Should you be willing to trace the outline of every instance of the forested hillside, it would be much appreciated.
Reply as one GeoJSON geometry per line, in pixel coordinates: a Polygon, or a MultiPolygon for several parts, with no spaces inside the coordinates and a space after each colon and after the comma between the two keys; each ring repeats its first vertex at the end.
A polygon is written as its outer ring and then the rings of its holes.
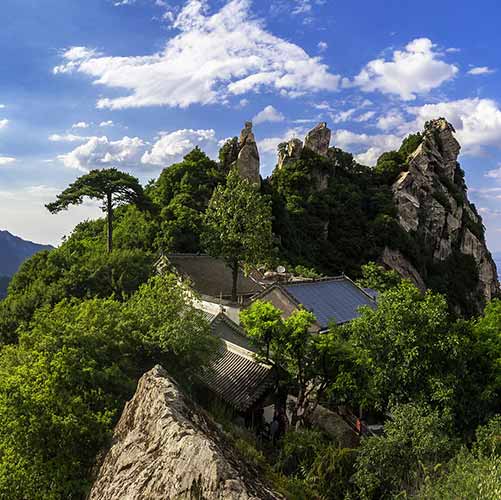
{"type": "MultiPolygon", "coordinates": [[[[215,162],[197,147],[182,162],[169,166],[143,189],[135,178],[114,170],[93,171],[81,177],[47,207],[52,211],[67,208],[88,196],[106,201],[106,218],[80,223],[59,248],[39,252],[21,265],[0,308],[0,498],[85,498],[91,485],[98,455],[109,445],[113,429],[140,376],[159,362],[189,391],[193,389],[195,372],[206,364],[217,346],[204,315],[186,302],[187,290],[174,276],[155,276],[155,261],[163,252],[209,252],[230,262],[268,270],[280,264],[301,275],[332,275],[344,272],[380,293],[377,310],[366,308],[360,318],[340,327],[332,326],[325,336],[311,336],[308,329],[314,318],[306,310],[283,322],[278,311],[258,303],[241,317],[258,349],[280,367],[285,383],[292,391],[322,383],[322,403],[360,407],[379,415],[390,415],[384,436],[365,439],[359,448],[346,450],[309,427],[289,434],[266,459],[238,437],[234,444],[290,498],[390,498],[402,493],[419,498],[447,498],[442,491],[489,492],[490,499],[500,480],[499,418],[501,389],[501,302],[495,297],[499,283],[486,281],[492,260],[486,247],[481,220],[466,197],[466,187],[458,165],[426,194],[425,183],[419,182],[413,195],[420,204],[415,227],[408,230],[395,182],[415,178],[429,168],[423,146],[443,147],[442,129],[431,126],[421,133],[407,137],[399,150],[383,154],[374,169],[356,163],[353,156],[311,135],[300,149],[297,143],[280,145],[279,168],[260,184],[241,177],[239,139],[228,141],[215,162]],[[430,220],[459,220],[456,229],[435,239],[430,220]],[[394,265],[398,256],[396,268],[408,280],[369,261],[394,265]],[[430,198],[436,201],[432,212],[426,212],[430,198]]],[[[426,179],[432,182],[448,164],[437,163],[426,179]]],[[[434,158],[445,159],[445,147],[434,158]]],[[[254,147],[247,128],[247,146],[254,147]]]]}

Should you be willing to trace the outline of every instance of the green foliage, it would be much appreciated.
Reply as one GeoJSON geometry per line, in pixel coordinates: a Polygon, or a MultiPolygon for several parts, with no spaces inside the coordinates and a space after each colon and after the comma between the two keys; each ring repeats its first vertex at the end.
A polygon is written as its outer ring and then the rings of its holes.
{"type": "Polygon", "coordinates": [[[334,327],[328,332],[312,336],[312,327],[316,321],[313,314],[303,309],[294,311],[286,320],[282,319],[281,312],[270,303],[260,301],[256,301],[241,313],[240,319],[252,343],[256,346],[258,357],[264,360],[270,360],[281,369],[283,379],[297,395],[297,401],[293,409],[292,425],[299,421],[306,425],[321,398],[329,396],[339,403],[344,401],[357,392],[356,380],[358,375],[354,354],[351,350],[351,346],[340,336],[340,331],[334,327]]]}
{"type": "Polygon", "coordinates": [[[157,236],[156,245],[165,251],[174,252],[200,252],[200,239],[203,216],[216,186],[224,181],[225,177],[223,172],[214,161],[210,160],[198,147],[185,156],[182,162],[173,165],[163,170],[157,181],[146,190],[160,211],[159,223],[160,229],[157,236]]]}
{"type": "Polygon", "coordinates": [[[344,327],[349,333],[351,343],[358,354],[367,374],[366,406],[384,409],[393,404],[421,398],[446,405],[453,398],[454,382],[450,380],[449,371],[457,359],[458,334],[450,326],[447,305],[442,296],[429,292],[423,294],[409,282],[403,282],[397,287],[392,288],[380,295],[377,309],[364,308],[361,316],[344,327]]]}
{"type": "Polygon", "coordinates": [[[403,158],[406,162],[409,155],[415,152],[415,151],[423,141],[423,135],[420,133],[414,133],[416,134],[411,134],[406,137],[403,142],[398,152],[403,158]]]}
{"type": "Polygon", "coordinates": [[[501,415],[496,415],[495,417],[491,418],[487,424],[479,427],[476,432],[476,442],[473,449],[476,455],[487,457],[494,455],[501,457],[501,415]]]}
{"type": "Polygon", "coordinates": [[[57,213],[68,208],[71,205],[80,205],[86,197],[99,200],[103,202],[103,210],[107,213],[108,225],[108,251],[112,252],[112,220],[114,208],[126,204],[133,204],[142,209],[151,208],[150,200],[145,196],[143,189],[136,178],[130,175],[113,168],[108,169],[94,170],[80,177],[66,189],[58,195],[55,202],[47,204],[46,207],[51,213],[57,213]]]}
{"type": "Polygon", "coordinates": [[[425,500],[498,500],[501,496],[501,456],[486,457],[482,456],[478,457],[464,450],[447,465],[447,472],[434,480],[429,480],[419,493],[418,498],[425,500]]]}
{"type": "Polygon", "coordinates": [[[89,474],[98,452],[108,444],[115,423],[125,402],[133,393],[138,377],[154,364],[161,361],[176,376],[204,363],[213,351],[215,341],[203,316],[185,303],[186,290],[179,287],[173,277],[158,277],[143,287],[131,301],[124,304],[111,299],[94,299],[87,301],[63,301],[53,308],[45,307],[37,311],[30,326],[23,327],[19,334],[19,345],[3,347],[0,356],[0,416],[2,423],[0,430],[0,498],[43,499],[84,498],[89,488],[89,474]]]}
{"type": "Polygon", "coordinates": [[[362,441],[356,457],[356,470],[353,479],[361,499],[371,499],[388,498],[404,491],[415,490],[423,481],[426,473],[433,473],[433,468],[438,464],[448,460],[453,454],[456,444],[448,434],[450,421],[437,411],[433,411],[426,406],[413,403],[395,407],[392,412],[392,419],[385,424],[385,435],[380,437],[371,437],[362,441]]]}
{"type": "Polygon", "coordinates": [[[362,278],[356,283],[363,288],[369,288],[377,291],[378,292],[384,292],[401,284],[402,280],[401,276],[395,270],[386,270],[384,267],[373,262],[370,262],[362,266],[362,278]]]}
{"type": "Polygon", "coordinates": [[[84,298],[113,296],[119,299],[126,299],[137,289],[140,284],[146,282],[152,271],[153,256],[140,250],[117,249],[107,254],[100,245],[94,246],[93,240],[85,239],[81,240],[76,237],[70,239],[58,249],[38,253],[23,264],[11,282],[8,297],[0,303],[0,340],[4,342],[13,342],[16,338],[16,329],[22,324],[30,321],[37,308],[46,305],[53,305],[68,297],[84,298]]]}
{"type": "Polygon", "coordinates": [[[326,498],[334,500],[350,498],[350,494],[354,494],[351,479],[354,471],[354,467],[357,451],[349,448],[340,448],[331,444],[324,447],[317,455],[310,468],[306,478],[306,481],[319,498],[326,498]]]}
{"type": "Polygon", "coordinates": [[[232,299],[236,300],[237,290],[238,266],[239,262],[256,265],[270,258],[272,242],[271,209],[267,199],[261,196],[256,188],[247,180],[240,177],[237,170],[233,170],[228,176],[226,186],[218,186],[214,192],[204,218],[205,225],[203,237],[204,246],[210,255],[225,259],[233,271],[233,284],[232,299]]]}
{"type": "Polygon", "coordinates": [[[305,480],[315,460],[322,453],[325,446],[325,438],[320,431],[305,429],[286,433],[281,442],[281,447],[276,466],[277,469],[289,476],[294,476],[305,480]]]}

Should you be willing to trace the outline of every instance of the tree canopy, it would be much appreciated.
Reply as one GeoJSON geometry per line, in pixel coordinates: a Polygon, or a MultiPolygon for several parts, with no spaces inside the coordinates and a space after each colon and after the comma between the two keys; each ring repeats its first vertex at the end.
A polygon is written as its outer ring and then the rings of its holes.
{"type": "Polygon", "coordinates": [[[249,181],[240,177],[236,168],[229,173],[225,187],[220,185],[215,190],[205,214],[204,222],[203,245],[211,256],[224,258],[233,271],[232,300],[237,301],[237,283],[239,262],[251,265],[256,265],[270,259],[272,243],[271,208],[269,203],[249,181]]]}
{"type": "Polygon", "coordinates": [[[133,204],[141,208],[145,208],[150,206],[148,199],[145,195],[142,187],[136,178],[126,173],[121,172],[114,168],[109,169],[93,170],[80,177],[61,193],[57,197],[55,202],[47,204],[46,207],[52,214],[66,209],[71,205],[77,205],[82,203],[85,197],[103,201],[103,211],[107,212],[108,230],[108,251],[112,252],[112,233],[113,209],[118,206],[125,204],[133,204]]]}

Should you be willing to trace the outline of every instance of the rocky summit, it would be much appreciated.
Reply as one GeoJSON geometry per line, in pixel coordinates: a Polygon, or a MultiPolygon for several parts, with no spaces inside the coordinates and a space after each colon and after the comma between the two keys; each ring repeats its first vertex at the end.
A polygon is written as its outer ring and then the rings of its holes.
{"type": "Polygon", "coordinates": [[[114,433],[113,444],[105,457],[89,497],[90,500],[105,500],[228,499],[259,499],[270,500],[283,498],[267,487],[252,466],[244,462],[232,448],[222,432],[205,412],[185,396],[163,368],[158,365],[140,379],[135,396],[127,404],[114,433]]]}
{"type": "MultiPolygon", "coordinates": [[[[455,250],[474,258],[479,274],[478,292],[488,302],[499,290],[495,263],[486,245],[482,220],[475,208],[469,201],[462,171],[457,160],[461,148],[454,136],[454,129],[444,118],[427,122],[423,134],[423,140],[408,160],[408,170],[401,173],[393,186],[394,199],[398,210],[398,220],[404,231],[416,233],[423,241],[434,261],[438,262],[443,261],[450,257],[455,250]]],[[[389,254],[385,262],[420,285],[424,280],[417,276],[411,265],[403,257],[390,259],[389,254]]]]}

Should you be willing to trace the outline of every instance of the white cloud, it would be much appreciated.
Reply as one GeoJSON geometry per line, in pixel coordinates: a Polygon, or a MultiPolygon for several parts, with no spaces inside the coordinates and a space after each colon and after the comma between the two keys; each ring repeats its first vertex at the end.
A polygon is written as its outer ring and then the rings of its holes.
{"type": "Polygon", "coordinates": [[[307,130],[302,127],[294,127],[296,128],[291,128],[285,131],[283,135],[276,137],[271,137],[263,139],[258,142],[258,147],[260,152],[267,154],[276,155],[278,146],[280,143],[285,142],[293,138],[301,138],[301,140],[305,137],[307,130]]]}
{"type": "Polygon", "coordinates": [[[0,109],[5,109],[6,107],[6,105],[4,104],[0,104],[0,109]]]}
{"type": "Polygon", "coordinates": [[[145,152],[141,159],[141,163],[162,166],[166,166],[181,160],[186,154],[198,146],[208,154],[215,153],[219,142],[216,138],[216,132],[212,129],[203,130],[183,129],[168,133],[164,133],[153,146],[150,151],[145,152]]]}
{"type": "Polygon", "coordinates": [[[49,136],[49,141],[54,142],[81,142],[85,141],[89,139],[89,137],[80,136],[71,134],[53,134],[49,136]]]}
{"type": "Polygon", "coordinates": [[[357,108],[352,108],[341,112],[339,112],[336,114],[331,112],[330,116],[331,116],[332,121],[336,124],[345,122],[350,120],[355,113],[357,112],[357,108]]]}
{"type": "Polygon", "coordinates": [[[79,72],[94,77],[94,83],[110,88],[123,90],[128,94],[121,97],[99,99],[97,107],[115,109],[159,105],[186,107],[195,104],[226,103],[232,95],[240,95],[250,92],[272,91],[291,97],[318,91],[332,91],[337,89],[340,77],[330,73],[328,66],[322,63],[319,58],[310,56],[300,47],[266,31],[262,22],[251,15],[251,0],[231,0],[218,12],[212,15],[205,15],[205,3],[201,0],[188,0],[172,25],[181,32],[167,42],[163,51],[151,55],[128,57],[103,57],[91,49],[76,47],[63,53],[64,63],[54,69],[55,73],[79,72]]]}
{"type": "Polygon", "coordinates": [[[357,122],[366,122],[373,118],[374,117],[376,113],[373,111],[368,111],[359,116],[354,119],[357,122]]]}
{"type": "Polygon", "coordinates": [[[111,120],[107,120],[109,121],[102,121],[99,125],[99,127],[110,127],[114,126],[114,122],[111,120]]]}
{"type": "Polygon", "coordinates": [[[363,91],[370,92],[378,91],[387,94],[394,94],[407,101],[414,100],[418,94],[424,94],[441,85],[455,76],[458,71],[457,66],[447,63],[440,59],[441,53],[434,50],[435,46],[429,38],[420,38],[412,41],[402,50],[394,50],[392,60],[376,59],[369,62],[355,78],[352,82],[346,82],[347,86],[354,85],[360,87],[363,91]]]}
{"type": "Polygon", "coordinates": [[[76,70],[87,61],[100,56],[100,52],[95,49],[93,49],[81,46],[75,46],[63,51],[61,55],[65,62],[63,65],[56,66],[53,70],[53,74],[59,74],[70,73],[76,70]]]}
{"type": "Polygon", "coordinates": [[[317,45],[319,52],[325,52],[328,48],[328,44],[326,42],[322,41],[320,41],[317,45]]]}
{"type": "Polygon", "coordinates": [[[153,145],[138,137],[131,138],[126,136],[114,142],[105,136],[98,136],[83,138],[86,142],[68,153],[57,157],[66,167],[84,171],[96,168],[116,167],[122,169],[135,169],[146,166],[167,166],[180,160],[190,151],[198,146],[208,154],[215,157],[218,151],[218,142],[214,129],[202,130],[183,129],[167,133],[161,133],[153,145]]]}
{"type": "Polygon", "coordinates": [[[501,166],[499,166],[499,168],[492,170],[488,171],[485,175],[486,177],[493,178],[497,180],[501,180],[501,166]]]}
{"type": "Polygon", "coordinates": [[[8,123],[9,125],[9,120],[7,119],[1,119],[0,122],[0,129],[7,127],[8,123]]]}
{"type": "Polygon", "coordinates": [[[381,130],[386,131],[393,130],[400,127],[405,123],[405,119],[401,112],[397,110],[390,110],[387,114],[380,117],[377,121],[377,127],[381,130]]]}
{"type": "Polygon", "coordinates": [[[0,156],[0,166],[3,166],[10,165],[16,162],[16,158],[10,157],[6,157],[0,156]]]}
{"type": "Polygon", "coordinates": [[[83,121],[76,123],[72,125],[72,128],[77,129],[85,129],[90,127],[90,124],[87,123],[83,121]]]}
{"type": "Polygon", "coordinates": [[[283,114],[271,105],[268,105],[253,118],[253,123],[258,124],[266,122],[281,122],[285,120],[285,118],[283,114]]]}
{"type": "Polygon", "coordinates": [[[495,72],[495,70],[486,66],[483,66],[479,67],[474,67],[470,69],[467,73],[471,75],[480,75],[491,74],[495,72]]]}
{"type": "Polygon", "coordinates": [[[344,150],[349,150],[353,147],[362,151],[354,156],[358,162],[368,165],[374,165],[377,159],[383,152],[396,149],[400,146],[402,140],[401,136],[387,134],[389,135],[380,134],[372,135],[355,133],[348,130],[342,129],[334,132],[332,138],[332,144],[344,150]]]}
{"type": "Polygon", "coordinates": [[[497,102],[491,99],[469,98],[460,100],[430,104],[418,107],[410,107],[406,110],[417,118],[413,121],[399,128],[402,133],[412,132],[421,129],[426,121],[439,117],[445,117],[456,129],[456,136],[463,148],[463,152],[469,154],[482,154],[485,146],[501,147],[501,110],[497,102]]]}
{"type": "Polygon", "coordinates": [[[88,141],[67,154],[61,155],[57,158],[67,167],[83,171],[87,171],[93,168],[118,167],[119,168],[133,168],[141,165],[141,158],[144,153],[146,144],[138,137],[130,138],[126,136],[117,141],[111,141],[105,136],[88,138],[88,141]]]}

